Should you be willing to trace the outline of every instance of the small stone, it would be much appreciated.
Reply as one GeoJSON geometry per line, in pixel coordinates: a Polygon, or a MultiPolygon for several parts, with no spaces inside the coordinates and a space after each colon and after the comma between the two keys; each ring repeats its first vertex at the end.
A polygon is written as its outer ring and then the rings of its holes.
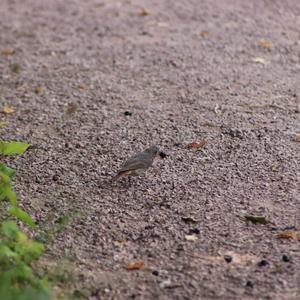
{"type": "Polygon", "coordinates": [[[184,245],[183,244],[179,244],[177,247],[176,251],[177,249],[177,253],[178,252],[184,251],[184,245]]]}
{"type": "Polygon", "coordinates": [[[232,256],[228,255],[224,255],[224,260],[228,263],[232,262],[233,259],[232,256]]]}
{"type": "Polygon", "coordinates": [[[133,113],[130,111],[125,111],[124,114],[126,116],[132,116],[133,113]]]}
{"type": "Polygon", "coordinates": [[[172,283],[170,279],[162,281],[159,285],[161,288],[167,288],[171,287],[172,283]]]}
{"type": "Polygon", "coordinates": [[[264,259],[262,259],[258,264],[259,267],[261,267],[269,265],[269,264],[268,260],[264,259]]]}
{"type": "Polygon", "coordinates": [[[57,175],[53,175],[52,180],[56,182],[57,181],[59,180],[59,176],[57,175]]]}
{"type": "Polygon", "coordinates": [[[189,234],[200,234],[200,230],[197,228],[193,228],[189,230],[189,234]]]}
{"type": "Polygon", "coordinates": [[[249,280],[246,282],[246,287],[249,288],[253,288],[254,286],[253,282],[249,280]]]}
{"type": "Polygon", "coordinates": [[[152,273],[154,276],[159,276],[159,272],[157,270],[153,270],[152,273]]]}
{"type": "Polygon", "coordinates": [[[165,152],[161,151],[160,150],[159,155],[161,158],[165,158],[167,155],[165,152]]]}
{"type": "Polygon", "coordinates": [[[286,254],[283,254],[282,256],[282,260],[285,262],[290,262],[291,260],[291,259],[290,255],[286,254]]]}

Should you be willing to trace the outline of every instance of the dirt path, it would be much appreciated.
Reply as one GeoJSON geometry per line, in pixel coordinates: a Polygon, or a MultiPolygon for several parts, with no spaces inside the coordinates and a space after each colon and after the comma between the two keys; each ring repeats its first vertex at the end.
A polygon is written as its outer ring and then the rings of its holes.
{"type": "Polygon", "coordinates": [[[299,241],[276,239],[277,233],[288,228],[300,231],[299,177],[300,143],[295,141],[295,133],[300,131],[300,1],[256,1],[166,0],[124,1],[49,1],[27,0],[22,1],[0,0],[0,51],[9,46],[15,51],[13,55],[0,55],[0,104],[9,103],[16,111],[5,118],[8,126],[0,131],[3,139],[21,139],[39,147],[14,161],[18,170],[16,185],[25,209],[35,217],[43,232],[38,235],[48,246],[45,263],[60,262],[57,272],[62,276],[61,297],[64,289],[74,294],[70,298],[116,299],[300,299],[299,241]],[[169,155],[157,161],[146,177],[115,183],[108,182],[124,159],[154,143],[169,155]],[[261,215],[271,222],[266,225],[247,223],[242,218],[245,214],[261,215]],[[185,149],[186,143],[208,141],[204,150],[185,149]],[[135,261],[144,261],[145,269],[128,272],[127,264],[135,261]]]}

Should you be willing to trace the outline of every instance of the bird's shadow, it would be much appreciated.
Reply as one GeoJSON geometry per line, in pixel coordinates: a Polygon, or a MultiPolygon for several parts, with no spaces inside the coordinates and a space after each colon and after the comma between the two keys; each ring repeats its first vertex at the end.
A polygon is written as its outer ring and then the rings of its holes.
{"type": "Polygon", "coordinates": [[[115,181],[115,177],[111,176],[113,177],[103,179],[98,181],[98,186],[104,188],[102,187],[113,188],[124,188],[129,189],[130,187],[134,187],[138,186],[141,181],[140,181],[143,176],[137,177],[123,177],[116,180],[115,181]]]}

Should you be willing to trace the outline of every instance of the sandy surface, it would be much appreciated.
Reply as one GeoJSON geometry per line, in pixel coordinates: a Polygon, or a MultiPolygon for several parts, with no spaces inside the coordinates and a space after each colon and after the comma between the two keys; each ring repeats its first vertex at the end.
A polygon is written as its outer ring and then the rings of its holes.
{"type": "Polygon", "coordinates": [[[0,54],[0,105],[9,104],[16,110],[13,114],[0,117],[9,123],[1,132],[1,138],[22,140],[38,146],[11,162],[17,168],[16,187],[24,207],[40,225],[38,237],[46,242],[48,263],[68,264],[75,278],[61,284],[61,289],[70,290],[71,298],[112,299],[300,299],[300,242],[275,238],[278,232],[287,229],[300,230],[299,177],[300,163],[300,143],[295,140],[295,134],[300,131],[300,4],[298,0],[232,1],[191,0],[95,1],[0,0],[0,50],[9,47],[14,50],[13,55],[0,54]],[[124,159],[152,144],[158,145],[168,156],[156,162],[144,177],[110,183],[124,159]],[[266,225],[247,223],[242,217],[247,214],[265,216],[270,223],[266,225]],[[127,264],[142,260],[146,266],[141,270],[127,271],[127,264]],[[186,149],[187,143],[208,141],[203,150],[186,149]],[[231,256],[232,262],[226,262],[223,255],[231,256]]]}

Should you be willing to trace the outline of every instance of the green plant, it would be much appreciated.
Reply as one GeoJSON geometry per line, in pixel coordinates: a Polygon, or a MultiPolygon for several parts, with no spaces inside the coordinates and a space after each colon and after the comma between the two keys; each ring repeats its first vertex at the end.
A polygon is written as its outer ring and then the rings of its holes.
{"type": "MultiPolygon", "coordinates": [[[[51,294],[46,277],[42,278],[38,275],[38,270],[34,263],[41,255],[44,250],[43,244],[30,239],[24,232],[19,229],[16,221],[12,220],[4,220],[0,226],[0,299],[11,300],[47,300],[51,298],[51,294]]],[[[0,161],[0,201],[7,200],[11,203],[8,208],[8,213],[12,216],[28,225],[32,228],[37,228],[29,214],[18,206],[17,194],[13,191],[12,178],[16,171],[0,161]]],[[[0,141],[0,155],[14,155],[23,154],[30,145],[19,142],[10,142],[0,141]]]]}

